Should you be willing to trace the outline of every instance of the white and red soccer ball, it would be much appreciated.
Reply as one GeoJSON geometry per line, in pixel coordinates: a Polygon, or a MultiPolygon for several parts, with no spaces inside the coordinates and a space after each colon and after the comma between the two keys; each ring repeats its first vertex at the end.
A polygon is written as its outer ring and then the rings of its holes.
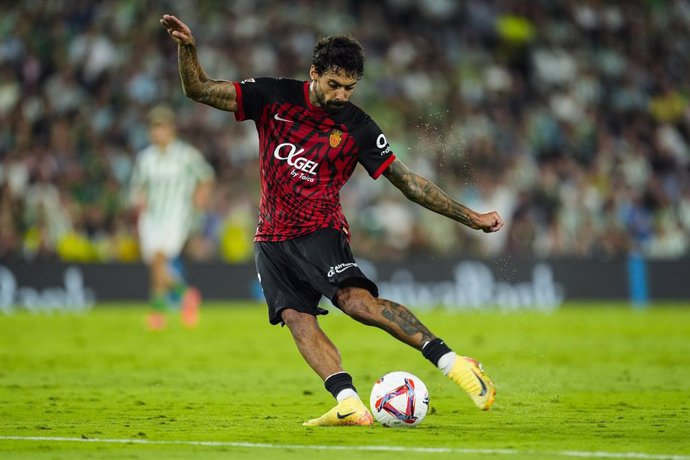
{"type": "Polygon", "coordinates": [[[421,379],[408,372],[395,371],[382,376],[373,386],[370,397],[370,406],[374,418],[387,427],[412,427],[421,423],[427,413],[429,406],[429,393],[421,379]]]}

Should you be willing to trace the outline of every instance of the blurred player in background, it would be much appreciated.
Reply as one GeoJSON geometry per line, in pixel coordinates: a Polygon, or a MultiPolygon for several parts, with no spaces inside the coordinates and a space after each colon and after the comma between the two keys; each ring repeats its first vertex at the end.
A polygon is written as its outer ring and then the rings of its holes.
{"type": "Polygon", "coordinates": [[[148,327],[154,331],[166,327],[166,311],[180,308],[182,323],[191,328],[198,322],[201,297],[199,291],[186,283],[180,258],[183,248],[192,228],[196,211],[205,209],[208,205],[214,174],[211,167],[197,149],[177,138],[174,113],[168,106],[160,105],[153,108],[148,115],[150,145],[138,154],[132,174],[130,196],[138,216],[138,231],[142,259],[149,266],[151,303],[152,309],[147,318],[148,327]]]}
{"type": "Polygon", "coordinates": [[[268,78],[247,79],[240,83],[210,79],[198,61],[194,39],[189,28],[174,16],[165,15],[160,21],[178,45],[178,59],[183,89],[187,97],[219,109],[234,112],[238,121],[251,119],[256,123],[260,145],[260,172],[262,192],[259,221],[255,238],[255,262],[269,310],[269,322],[287,325],[300,352],[337,401],[337,405],[322,416],[305,422],[306,426],[371,425],[372,416],[357,394],[350,375],[342,367],[339,351],[319,327],[317,315],[328,313],[319,307],[321,296],[327,297],[342,311],[357,321],[383,329],[399,340],[417,349],[467,393],[479,408],[486,410],[494,403],[494,385],[475,359],[457,355],[439,338],[434,335],[404,306],[378,297],[378,288],[360,270],[349,248],[349,226],[342,212],[339,196],[340,189],[360,162],[374,180],[383,175],[410,200],[474,229],[495,233],[504,225],[497,212],[478,213],[454,201],[433,183],[409,170],[392,152],[385,136],[373,120],[349,100],[365,69],[361,45],[349,36],[324,37],[316,43],[308,81],[268,78]]]}

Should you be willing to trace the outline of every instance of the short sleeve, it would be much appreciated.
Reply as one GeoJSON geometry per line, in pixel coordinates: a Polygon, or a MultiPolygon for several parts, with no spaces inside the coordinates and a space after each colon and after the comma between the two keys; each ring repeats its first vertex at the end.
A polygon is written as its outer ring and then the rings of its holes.
{"type": "Polygon", "coordinates": [[[356,141],[359,149],[358,160],[367,171],[372,178],[377,179],[393,161],[395,157],[385,136],[377,124],[372,119],[367,117],[366,121],[356,130],[352,134],[356,141]]]}
{"type": "Polygon", "coordinates": [[[238,109],[235,113],[235,117],[237,121],[243,121],[249,119],[256,121],[260,116],[263,106],[268,103],[267,97],[274,89],[276,82],[274,78],[251,78],[238,82],[234,82],[237,98],[238,109]]]}

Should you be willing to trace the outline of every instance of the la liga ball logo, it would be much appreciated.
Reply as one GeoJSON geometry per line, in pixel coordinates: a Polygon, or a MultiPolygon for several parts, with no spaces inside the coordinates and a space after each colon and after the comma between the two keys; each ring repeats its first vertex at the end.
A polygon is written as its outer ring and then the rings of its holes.
{"type": "Polygon", "coordinates": [[[429,405],[429,395],[425,384],[416,376],[407,372],[397,371],[386,374],[377,381],[373,387],[370,399],[370,404],[374,418],[387,427],[405,426],[410,427],[418,425],[425,418],[429,405]]]}

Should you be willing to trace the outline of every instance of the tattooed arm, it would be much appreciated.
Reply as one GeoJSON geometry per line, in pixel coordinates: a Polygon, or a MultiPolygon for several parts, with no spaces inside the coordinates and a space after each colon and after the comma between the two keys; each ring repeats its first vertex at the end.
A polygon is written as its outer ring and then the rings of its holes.
{"type": "Polygon", "coordinates": [[[382,174],[405,195],[408,199],[437,213],[443,215],[474,229],[481,230],[487,233],[499,231],[503,224],[501,217],[495,212],[481,214],[474,211],[453,200],[435,184],[427,179],[414,173],[401,161],[396,158],[382,174]]]}
{"type": "Polygon", "coordinates": [[[237,110],[237,97],[234,85],[230,81],[210,79],[200,64],[197,57],[195,40],[188,26],[174,16],[164,15],[160,21],[169,34],[178,45],[178,63],[184,94],[191,99],[222,110],[233,112],[237,110]]]}

